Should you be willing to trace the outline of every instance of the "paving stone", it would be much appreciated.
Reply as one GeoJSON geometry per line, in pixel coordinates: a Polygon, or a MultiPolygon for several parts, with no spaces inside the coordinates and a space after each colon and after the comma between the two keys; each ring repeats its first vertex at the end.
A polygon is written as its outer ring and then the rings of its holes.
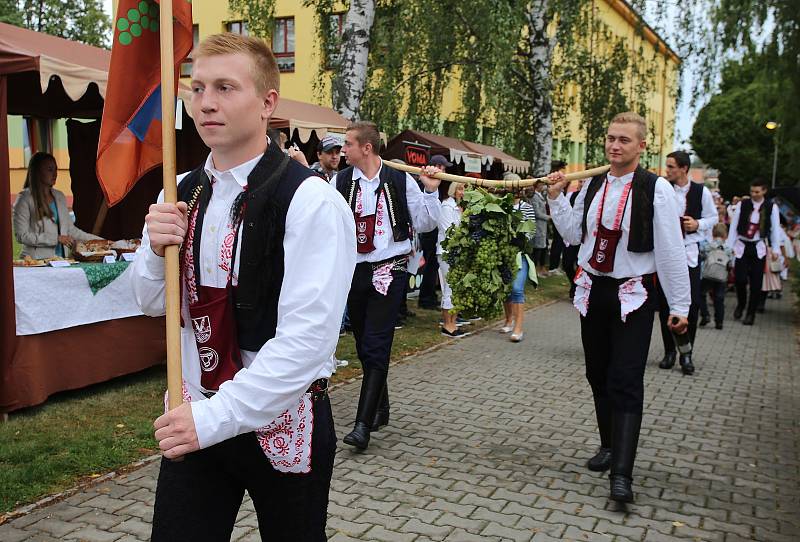
{"type": "Polygon", "coordinates": [[[365,536],[365,540],[375,540],[383,542],[412,542],[418,538],[417,534],[413,533],[404,533],[387,530],[382,526],[376,525],[367,532],[365,536]]]}
{"type": "Polygon", "coordinates": [[[4,542],[22,542],[30,537],[32,533],[29,531],[19,529],[9,524],[4,525],[0,525],[0,539],[4,542]]]}
{"type": "Polygon", "coordinates": [[[79,528],[80,526],[74,523],[69,523],[59,519],[50,517],[41,520],[28,527],[29,529],[33,529],[44,532],[57,538],[64,538],[66,535],[79,528]]]}
{"type": "Polygon", "coordinates": [[[93,526],[87,526],[70,533],[66,539],[67,540],[73,540],[81,542],[114,542],[122,538],[123,534],[100,530],[93,526]]]}

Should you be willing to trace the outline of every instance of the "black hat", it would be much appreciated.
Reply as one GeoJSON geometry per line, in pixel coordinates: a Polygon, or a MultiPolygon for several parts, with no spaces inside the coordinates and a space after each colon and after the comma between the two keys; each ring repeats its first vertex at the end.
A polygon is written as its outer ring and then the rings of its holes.
{"type": "Polygon", "coordinates": [[[429,165],[438,166],[448,167],[452,167],[454,165],[446,159],[442,154],[438,154],[431,157],[429,161],[429,165]]]}

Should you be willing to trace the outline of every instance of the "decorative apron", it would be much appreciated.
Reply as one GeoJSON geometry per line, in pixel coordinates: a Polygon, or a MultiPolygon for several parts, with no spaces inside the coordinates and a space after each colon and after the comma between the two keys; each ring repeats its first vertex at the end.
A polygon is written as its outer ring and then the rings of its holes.
{"type": "Polygon", "coordinates": [[[602,221],[603,214],[608,185],[608,181],[606,180],[602,197],[599,206],[597,216],[597,231],[593,253],[589,262],[589,265],[598,272],[609,273],[613,272],[616,252],[618,244],[622,234],[621,225],[632,184],[628,183],[624,186],[612,228],[609,229],[603,226],[602,221]]]}

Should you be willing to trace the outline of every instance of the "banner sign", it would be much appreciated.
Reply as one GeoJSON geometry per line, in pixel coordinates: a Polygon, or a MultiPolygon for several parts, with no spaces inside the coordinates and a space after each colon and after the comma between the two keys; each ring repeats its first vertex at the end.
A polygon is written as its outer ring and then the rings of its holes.
{"type": "Polygon", "coordinates": [[[403,141],[405,147],[404,160],[407,165],[418,167],[428,165],[430,157],[430,146],[418,143],[414,143],[407,141],[403,141]]]}
{"type": "Polygon", "coordinates": [[[481,160],[480,156],[464,156],[463,161],[465,168],[465,173],[481,173],[481,160]]]}

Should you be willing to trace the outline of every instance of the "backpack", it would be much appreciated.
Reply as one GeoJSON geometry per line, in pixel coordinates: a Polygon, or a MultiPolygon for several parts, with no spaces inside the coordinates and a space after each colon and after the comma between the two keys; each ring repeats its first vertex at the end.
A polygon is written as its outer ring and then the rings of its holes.
{"type": "Polygon", "coordinates": [[[703,271],[703,278],[716,282],[727,282],[728,276],[728,270],[730,259],[723,246],[712,248],[707,254],[703,271]]]}

